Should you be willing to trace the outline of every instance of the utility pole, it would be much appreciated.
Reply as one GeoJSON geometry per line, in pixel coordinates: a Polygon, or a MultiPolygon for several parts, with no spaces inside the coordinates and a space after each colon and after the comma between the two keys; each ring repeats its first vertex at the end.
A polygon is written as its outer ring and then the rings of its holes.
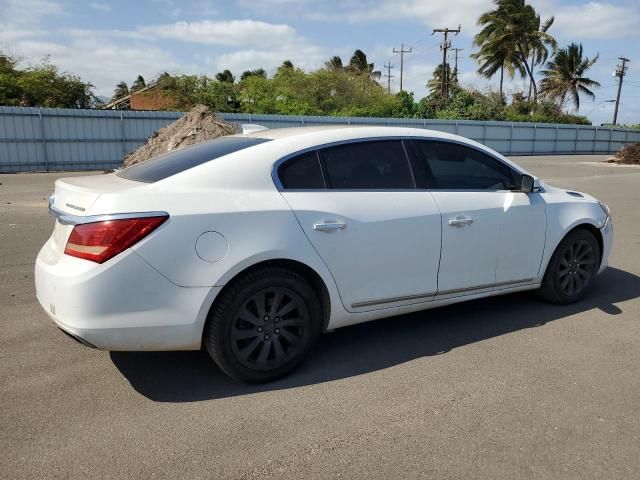
{"type": "Polygon", "coordinates": [[[445,28],[433,29],[432,34],[433,35],[436,33],[443,33],[444,35],[443,42],[440,47],[443,53],[442,69],[441,76],[441,93],[443,97],[446,97],[448,93],[447,77],[448,77],[446,68],[447,62],[447,50],[451,47],[451,43],[448,39],[448,34],[452,33],[456,36],[461,30],[460,24],[457,29],[451,29],[447,27],[445,28]]]}
{"type": "Polygon", "coordinates": [[[618,64],[614,73],[614,76],[618,76],[619,80],[617,94],[614,113],[613,122],[614,127],[617,123],[617,118],[620,99],[621,91],[623,80],[627,70],[626,63],[631,61],[627,58],[623,57],[618,57],[622,64],[618,64]]]}
{"type": "Polygon", "coordinates": [[[400,55],[400,91],[404,90],[403,89],[403,58],[405,53],[409,53],[413,52],[411,47],[407,50],[404,49],[404,45],[403,43],[398,51],[396,48],[393,48],[393,53],[399,53],[400,55]]]}
{"type": "Polygon", "coordinates": [[[453,76],[455,79],[457,83],[458,80],[458,61],[459,55],[458,57],[458,52],[465,50],[461,48],[451,48],[455,53],[455,66],[453,72],[453,76]]]}
{"type": "Polygon", "coordinates": [[[391,75],[391,69],[395,67],[394,66],[390,64],[390,60],[389,62],[385,63],[383,67],[387,69],[387,73],[382,77],[387,78],[387,89],[389,95],[390,93],[390,86],[391,78],[396,76],[395,75],[391,75]]]}

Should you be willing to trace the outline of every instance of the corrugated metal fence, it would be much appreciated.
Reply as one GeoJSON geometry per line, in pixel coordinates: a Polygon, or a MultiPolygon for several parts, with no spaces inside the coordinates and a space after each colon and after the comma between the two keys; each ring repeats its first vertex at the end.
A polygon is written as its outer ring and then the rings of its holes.
{"type": "MultiPolygon", "coordinates": [[[[13,172],[110,169],[121,166],[124,155],[140,146],[156,130],[181,117],[181,112],[113,111],[4,107],[0,107],[0,173],[13,172]]],[[[615,129],[602,127],[568,125],[498,122],[377,118],[319,117],[237,114],[224,113],[221,117],[233,123],[257,123],[271,128],[337,124],[362,125],[383,125],[425,128],[458,134],[478,141],[506,155],[613,153],[628,143],[640,143],[640,130],[615,129]]]]}

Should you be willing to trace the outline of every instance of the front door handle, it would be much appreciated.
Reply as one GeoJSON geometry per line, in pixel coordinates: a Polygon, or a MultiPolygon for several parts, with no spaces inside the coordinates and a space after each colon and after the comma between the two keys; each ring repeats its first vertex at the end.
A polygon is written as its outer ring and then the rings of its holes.
{"type": "Polygon", "coordinates": [[[346,224],[337,222],[332,222],[334,223],[322,223],[314,224],[313,228],[318,231],[325,232],[332,232],[340,230],[343,230],[346,226],[346,224]]]}
{"type": "Polygon", "coordinates": [[[465,216],[460,216],[451,219],[450,218],[448,222],[449,226],[458,227],[462,227],[471,225],[473,223],[473,219],[470,218],[465,216]]]}

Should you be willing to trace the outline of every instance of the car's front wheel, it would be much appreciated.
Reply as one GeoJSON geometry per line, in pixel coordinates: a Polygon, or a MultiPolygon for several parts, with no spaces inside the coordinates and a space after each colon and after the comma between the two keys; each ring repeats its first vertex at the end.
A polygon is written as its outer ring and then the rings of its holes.
{"type": "Polygon", "coordinates": [[[548,265],[539,293],[544,299],[557,304],[570,304],[578,301],[583,297],[594,282],[600,263],[600,249],[597,239],[588,229],[579,228],[569,233],[560,243],[556,249],[548,265]]]}
{"type": "Polygon", "coordinates": [[[283,268],[266,266],[252,271],[232,281],[224,290],[209,315],[204,334],[204,343],[210,355],[223,371],[237,380],[256,383],[270,381],[288,374],[301,363],[319,336],[322,323],[322,306],[317,294],[306,279],[297,273],[283,268]]]}

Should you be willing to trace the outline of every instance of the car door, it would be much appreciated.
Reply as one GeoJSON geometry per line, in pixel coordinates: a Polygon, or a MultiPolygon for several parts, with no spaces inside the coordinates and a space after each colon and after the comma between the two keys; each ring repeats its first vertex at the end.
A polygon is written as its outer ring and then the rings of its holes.
{"type": "Polygon", "coordinates": [[[441,218],[431,193],[417,190],[402,140],[351,142],[304,154],[285,162],[279,166],[278,173],[282,194],[295,213],[306,235],[333,275],[345,308],[351,311],[364,311],[432,300],[437,290],[437,274],[440,252],[441,218]]]}
{"type": "Polygon", "coordinates": [[[521,182],[521,175],[505,163],[477,149],[456,143],[442,141],[414,140],[412,144],[420,166],[420,178],[427,184],[442,214],[442,249],[438,282],[438,297],[444,297],[478,293],[530,283],[537,275],[544,248],[546,223],[545,205],[538,193],[524,193],[517,190],[521,182]]]}

